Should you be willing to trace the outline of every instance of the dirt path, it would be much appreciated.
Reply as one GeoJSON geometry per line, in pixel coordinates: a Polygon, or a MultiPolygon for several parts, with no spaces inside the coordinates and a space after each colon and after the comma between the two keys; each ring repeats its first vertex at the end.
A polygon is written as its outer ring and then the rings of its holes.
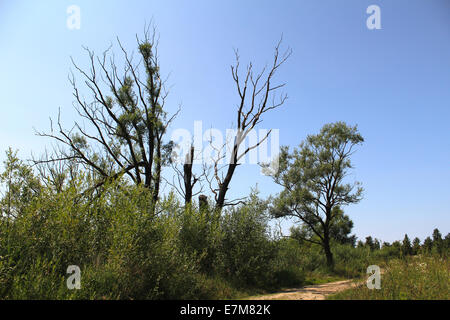
{"type": "Polygon", "coordinates": [[[324,300],[328,295],[356,286],[355,282],[352,280],[346,280],[340,281],[327,283],[319,285],[313,285],[307,286],[300,288],[288,289],[278,293],[252,297],[247,298],[250,300],[324,300]]]}

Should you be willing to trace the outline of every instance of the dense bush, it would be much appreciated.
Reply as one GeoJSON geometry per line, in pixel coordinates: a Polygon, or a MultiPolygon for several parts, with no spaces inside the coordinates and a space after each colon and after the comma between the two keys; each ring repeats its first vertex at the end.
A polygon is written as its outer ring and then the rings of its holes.
{"type": "MultiPolygon", "coordinates": [[[[121,179],[102,187],[101,192],[94,191],[81,194],[79,189],[88,182],[81,174],[78,179],[58,190],[41,185],[37,186],[38,191],[14,208],[14,216],[2,216],[0,226],[0,299],[139,299],[228,298],[236,295],[236,289],[259,288],[269,289],[301,282],[303,278],[299,268],[280,263],[280,247],[271,235],[266,210],[266,203],[253,194],[249,203],[220,212],[207,208],[200,209],[194,205],[184,209],[172,194],[159,201],[155,215],[151,209],[152,199],[147,189],[130,185],[121,179]],[[68,290],[66,284],[68,265],[80,266],[82,278],[82,290],[68,290]]],[[[30,175],[28,180],[21,180],[17,183],[25,184],[36,179],[30,175]]]]}
{"type": "MultiPolygon", "coordinates": [[[[393,259],[409,257],[399,241],[380,246],[360,243],[357,248],[338,240],[331,242],[336,264],[333,274],[329,274],[321,246],[275,234],[270,226],[271,218],[268,213],[268,202],[261,199],[253,192],[246,203],[219,211],[207,206],[200,208],[195,204],[183,208],[173,193],[153,204],[152,195],[146,188],[128,184],[121,178],[96,190],[88,189],[92,178],[81,173],[67,183],[58,184],[57,188],[35,177],[31,168],[19,161],[10,150],[4,171],[0,176],[4,191],[0,204],[0,299],[219,299],[236,297],[245,293],[273,290],[283,287],[295,287],[336,276],[348,278],[364,275],[368,266],[372,264],[384,265],[393,259]],[[68,276],[66,272],[69,265],[78,265],[81,270],[81,290],[68,290],[66,283],[68,276]]],[[[422,245],[415,240],[415,254],[447,256],[449,239],[448,234],[444,240],[437,229],[422,245]]]]}
{"type": "Polygon", "coordinates": [[[191,297],[195,292],[198,265],[194,257],[183,251],[178,234],[181,225],[176,216],[165,210],[171,207],[170,199],[162,203],[160,215],[152,216],[148,209],[151,195],[143,188],[128,186],[125,191],[118,183],[107,187],[103,193],[89,200],[81,199],[72,188],[57,194],[42,194],[23,211],[6,230],[6,224],[2,223],[1,250],[2,298],[72,298],[177,298],[191,297]],[[78,265],[82,271],[83,290],[68,291],[64,280],[66,276],[66,270],[68,265],[78,265]]]}
{"type": "Polygon", "coordinates": [[[274,267],[273,263],[276,256],[276,248],[270,237],[270,231],[268,227],[268,216],[266,212],[267,207],[265,202],[261,200],[253,193],[249,202],[247,205],[233,208],[224,214],[222,221],[223,240],[221,246],[221,252],[222,266],[225,277],[237,285],[251,287],[269,287],[276,286],[273,275],[274,267]]]}
{"type": "Polygon", "coordinates": [[[199,210],[194,204],[183,210],[179,210],[179,218],[181,222],[181,227],[179,235],[182,247],[186,251],[197,258],[202,272],[209,275],[213,275],[218,273],[220,269],[220,258],[219,260],[221,242],[223,238],[221,219],[219,212],[207,208],[199,210]]]}

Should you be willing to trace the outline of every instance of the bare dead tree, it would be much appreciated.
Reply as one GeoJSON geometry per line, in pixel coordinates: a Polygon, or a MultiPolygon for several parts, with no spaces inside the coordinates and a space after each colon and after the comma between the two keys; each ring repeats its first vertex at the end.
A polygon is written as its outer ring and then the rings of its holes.
{"type": "Polygon", "coordinates": [[[175,173],[171,181],[166,180],[169,185],[184,199],[186,206],[192,203],[192,199],[196,196],[203,192],[203,187],[201,183],[203,177],[203,173],[197,174],[193,174],[193,164],[195,156],[195,151],[194,146],[191,146],[188,153],[186,154],[184,163],[182,169],[179,168],[176,163],[172,163],[172,167],[175,173]],[[197,191],[193,191],[196,185],[199,185],[200,187],[197,191]]]}
{"type": "Polygon", "coordinates": [[[83,78],[84,84],[92,96],[92,101],[86,102],[72,73],[69,80],[73,88],[74,106],[82,120],[88,123],[87,128],[84,123],[76,122],[70,130],[63,129],[59,116],[55,132],[52,124],[50,133],[37,132],[38,136],[50,137],[66,148],[60,148],[57,156],[49,159],[35,161],[35,163],[65,161],[70,160],[94,171],[98,177],[95,187],[101,186],[109,179],[115,179],[125,174],[134,184],[142,184],[152,192],[154,202],[159,198],[162,168],[169,160],[172,143],[164,144],[164,137],[168,127],[178,112],[170,118],[164,108],[168,94],[166,87],[166,80],[161,79],[158,55],[158,40],[156,30],[153,26],[153,33],[146,29],[142,40],[136,37],[138,48],[139,58],[137,62],[127,52],[117,38],[117,42],[121,50],[124,63],[123,72],[118,70],[111,47],[100,56],[96,56],[92,50],[86,49],[89,59],[89,70],[83,70],[72,60],[73,66],[83,78]]]}
{"type": "Polygon", "coordinates": [[[261,139],[256,144],[248,146],[244,151],[240,151],[241,146],[247,136],[262,120],[264,114],[283,105],[287,98],[287,94],[281,94],[277,96],[276,92],[284,86],[284,83],[276,85],[272,84],[273,78],[279,68],[289,57],[292,53],[292,49],[287,49],[284,53],[280,54],[280,49],[282,38],[275,47],[273,62],[269,67],[264,67],[261,72],[255,74],[251,62],[247,67],[242,80],[239,73],[240,61],[238,51],[235,51],[236,61],[235,65],[231,67],[232,76],[236,86],[239,97],[239,103],[237,109],[237,132],[233,143],[231,155],[227,164],[223,167],[219,166],[220,161],[225,157],[224,148],[220,149],[217,158],[214,160],[213,169],[214,184],[211,178],[207,180],[214,195],[217,209],[221,209],[225,206],[240,203],[240,199],[230,202],[226,202],[226,196],[228,189],[236,168],[239,164],[239,161],[251,150],[256,148],[267,139],[271,132],[271,130],[261,139]],[[224,177],[221,173],[222,169],[227,172],[224,177]]]}
{"type": "Polygon", "coordinates": [[[185,192],[185,204],[191,203],[192,200],[193,190],[194,185],[198,182],[198,180],[192,173],[192,168],[194,156],[194,152],[195,150],[193,146],[192,145],[190,151],[186,156],[186,160],[183,167],[184,186],[185,192]]]}

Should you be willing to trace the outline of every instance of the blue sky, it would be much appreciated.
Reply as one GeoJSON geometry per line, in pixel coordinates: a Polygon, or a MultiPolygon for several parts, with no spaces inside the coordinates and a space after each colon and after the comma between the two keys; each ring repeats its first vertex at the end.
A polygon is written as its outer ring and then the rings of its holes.
{"type": "MultiPolygon", "coordinates": [[[[31,152],[38,154],[51,142],[35,136],[33,128],[44,130],[49,128],[49,116],[55,117],[60,106],[64,123],[69,125],[75,117],[72,107],[72,91],[67,79],[70,68],[70,55],[83,66],[87,58],[81,46],[85,45],[101,54],[118,35],[124,46],[131,50],[135,49],[135,33],[141,34],[145,23],[153,18],[160,32],[160,55],[162,72],[170,75],[171,93],[168,108],[174,111],[182,103],[182,111],[172,127],[193,130],[194,120],[202,120],[204,128],[214,127],[224,130],[234,122],[237,97],[229,67],[234,61],[233,48],[239,48],[243,64],[251,60],[258,68],[271,61],[273,46],[283,33],[284,44],[292,48],[293,55],[276,76],[279,81],[287,83],[285,90],[290,98],[283,107],[267,116],[260,127],[280,129],[280,144],[295,146],[309,134],[318,132],[323,124],[340,120],[357,125],[365,141],[354,157],[355,169],[351,179],[360,180],[365,188],[365,199],[359,204],[345,209],[355,223],[354,231],[360,239],[369,235],[389,241],[403,238],[404,233],[424,239],[437,226],[444,235],[450,231],[449,181],[450,177],[450,4],[448,0],[367,0],[251,1],[90,1],[72,0],[24,1],[0,0],[0,119],[0,150],[5,150],[10,146],[20,150],[21,157],[29,158],[31,152]],[[369,30],[366,26],[366,8],[373,3],[381,7],[381,30],[369,30]],[[67,7],[73,4],[81,8],[81,30],[70,30],[66,27],[67,7]]],[[[253,165],[242,165],[237,171],[231,186],[232,196],[246,195],[257,182],[262,195],[272,194],[280,190],[253,165]]]]}

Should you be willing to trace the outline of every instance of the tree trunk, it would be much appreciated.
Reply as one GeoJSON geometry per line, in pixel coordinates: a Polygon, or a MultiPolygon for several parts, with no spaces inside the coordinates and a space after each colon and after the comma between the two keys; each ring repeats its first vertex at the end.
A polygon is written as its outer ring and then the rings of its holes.
{"type": "Polygon", "coordinates": [[[184,175],[183,180],[184,178],[185,198],[185,204],[186,206],[190,203],[192,202],[193,189],[192,176],[192,166],[194,155],[194,147],[192,146],[189,153],[186,156],[185,163],[183,167],[184,175]]]}
{"type": "Polygon", "coordinates": [[[156,153],[155,174],[154,178],[153,195],[153,199],[155,205],[158,200],[159,196],[161,178],[162,162],[161,146],[162,146],[161,140],[158,137],[156,145],[156,153]]]}
{"type": "Polygon", "coordinates": [[[326,257],[327,263],[327,267],[331,270],[335,269],[334,268],[334,261],[332,252],[331,252],[329,235],[328,232],[325,232],[323,242],[323,247],[326,257]]]}
{"type": "Polygon", "coordinates": [[[216,209],[221,209],[224,207],[225,201],[225,197],[228,190],[229,184],[231,181],[234,172],[237,166],[237,163],[230,163],[228,169],[227,174],[223,182],[220,186],[219,194],[216,203],[216,209]]]}

